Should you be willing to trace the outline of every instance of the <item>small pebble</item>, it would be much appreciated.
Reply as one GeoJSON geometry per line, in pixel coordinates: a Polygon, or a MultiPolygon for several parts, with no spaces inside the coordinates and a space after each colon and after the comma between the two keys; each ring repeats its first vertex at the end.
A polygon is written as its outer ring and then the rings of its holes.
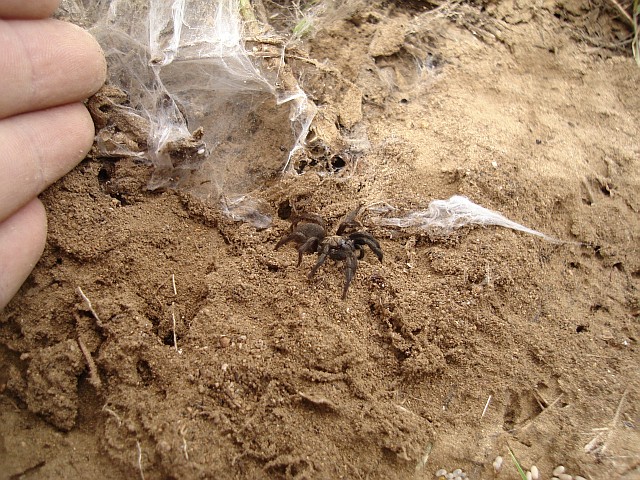
{"type": "Polygon", "coordinates": [[[532,475],[531,471],[527,471],[525,475],[526,479],[527,480],[532,480],[532,475]]]}
{"type": "Polygon", "coordinates": [[[231,342],[230,338],[226,336],[221,336],[219,339],[219,344],[221,348],[228,348],[231,342]]]}
{"type": "Polygon", "coordinates": [[[538,466],[532,465],[530,470],[532,475],[532,480],[539,480],[539,471],[537,467],[538,466]]]}
{"type": "Polygon", "coordinates": [[[160,452],[167,452],[171,451],[171,445],[167,442],[162,440],[157,443],[155,448],[160,452]]]}
{"type": "Polygon", "coordinates": [[[446,476],[445,476],[447,480],[454,480],[454,477],[453,473],[447,473],[446,476]]]}
{"type": "Polygon", "coordinates": [[[435,472],[435,476],[438,477],[446,476],[447,472],[445,469],[439,469],[439,470],[435,472]]]}
{"type": "Polygon", "coordinates": [[[565,472],[565,467],[561,465],[559,465],[552,472],[555,477],[556,475],[556,477],[565,472]]]}
{"type": "Polygon", "coordinates": [[[462,474],[462,470],[458,468],[459,469],[456,469],[452,472],[455,478],[455,476],[460,476],[462,474]]]}
{"type": "Polygon", "coordinates": [[[501,456],[497,456],[493,462],[493,467],[495,472],[498,473],[500,470],[503,462],[503,458],[501,456]]]}
{"type": "Polygon", "coordinates": [[[585,477],[578,475],[574,477],[574,480],[588,480],[585,477]]]}

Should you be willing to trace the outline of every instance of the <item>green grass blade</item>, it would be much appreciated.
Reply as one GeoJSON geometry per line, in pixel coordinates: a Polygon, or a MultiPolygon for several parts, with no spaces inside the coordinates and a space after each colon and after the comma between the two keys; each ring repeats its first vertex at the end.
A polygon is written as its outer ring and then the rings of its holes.
{"type": "Polygon", "coordinates": [[[527,480],[526,474],[520,465],[514,454],[510,448],[508,446],[508,450],[511,457],[522,479],[523,480],[527,480]]]}

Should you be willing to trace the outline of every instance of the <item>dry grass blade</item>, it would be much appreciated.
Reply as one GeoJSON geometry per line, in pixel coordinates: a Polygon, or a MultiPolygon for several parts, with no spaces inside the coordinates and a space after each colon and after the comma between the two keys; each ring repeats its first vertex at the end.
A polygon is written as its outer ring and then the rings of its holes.
{"type": "Polygon", "coordinates": [[[142,460],[142,451],[141,446],[138,440],[136,440],[137,454],[137,462],[141,480],[145,480],[144,469],[143,471],[142,460]]]}
{"type": "MultiPolygon", "coordinates": [[[[617,7],[616,8],[623,17],[631,26],[635,28],[636,26],[632,17],[620,3],[616,0],[610,0],[613,6],[617,7]]],[[[634,0],[634,11],[635,9],[635,5],[637,4],[637,0],[634,0]]]]}
{"type": "Polygon", "coordinates": [[[640,65],[640,0],[634,0],[633,5],[633,24],[634,34],[632,42],[632,49],[634,57],[639,67],[640,65]]]}
{"type": "Polygon", "coordinates": [[[89,381],[96,389],[100,389],[102,386],[101,380],[96,366],[94,362],[90,352],[80,337],[78,337],[77,342],[86,361],[89,369],[89,381]]]}
{"type": "Polygon", "coordinates": [[[94,309],[91,302],[87,296],[84,293],[81,288],[82,287],[77,286],[76,291],[78,294],[82,299],[92,315],[97,322],[100,323],[100,319],[94,309]]]}
{"type": "Polygon", "coordinates": [[[631,42],[633,55],[638,65],[640,66],[640,0],[633,0],[632,7],[632,14],[628,13],[626,8],[621,5],[617,0],[610,0],[611,4],[616,8],[623,18],[633,29],[633,37],[631,42]]]}
{"type": "Polygon", "coordinates": [[[584,452],[599,455],[604,454],[612,434],[615,430],[621,414],[623,405],[629,390],[625,390],[619,402],[612,420],[610,426],[598,430],[597,434],[584,448],[584,452]]]}

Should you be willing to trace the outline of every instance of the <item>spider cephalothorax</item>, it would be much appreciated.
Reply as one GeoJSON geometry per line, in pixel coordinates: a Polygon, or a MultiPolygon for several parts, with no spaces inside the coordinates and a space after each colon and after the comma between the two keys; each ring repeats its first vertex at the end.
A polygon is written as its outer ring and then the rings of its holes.
{"type": "Polygon", "coordinates": [[[347,215],[339,224],[335,235],[327,235],[326,224],[320,216],[306,213],[293,215],[292,220],[291,231],[276,244],[276,249],[289,242],[295,242],[298,246],[298,267],[301,263],[303,255],[307,253],[318,253],[318,259],[309,273],[307,278],[312,278],[317,271],[327,259],[345,262],[345,282],[341,298],[346,298],[347,291],[356,271],[359,259],[363,259],[365,252],[365,245],[369,247],[381,262],[383,255],[379,242],[369,233],[357,230],[362,225],[355,219],[361,207],[359,207],[347,215]]]}

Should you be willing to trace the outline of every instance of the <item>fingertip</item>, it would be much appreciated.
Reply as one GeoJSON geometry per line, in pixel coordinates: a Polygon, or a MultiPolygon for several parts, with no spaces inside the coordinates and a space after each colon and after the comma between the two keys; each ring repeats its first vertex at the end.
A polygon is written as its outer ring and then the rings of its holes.
{"type": "Polygon", "coordinates": [[[86,30],[74,24],[55,20],[49,20],[53,36],[57,35],[60,41],[59,46],[55,51],[58,67],[69,72],[66,76],[57,77],[50,75],[40,77],[40,85],[44,84],[43,91],[49,90],[49,98],[54,99],[57,92],[60,96],[58,98],[58,104],[83,100],[89,97],[98,91],[104,83],[107,75],[107,65],[104,53],[98,41],[86,30]],[[67,95],[66,99],[61,95],[67,95]]]}
{"type": "Polygon", "coordinates": [[[77,165],[85,159],[93,147],[96,136],[96,131],[95,124],[91,115],[86,106],[82,103],[78,103],[70,106],[77,108],[77,120],[78,124],[77,131],[78,139],[77,144],[78,146],[76,155],[71,157],[69,161],[64,165],[62,170],[57,172],[57,177],[53,180],[55,181],[73,169],[77,165]]]}
{"type": "MultiPolygon", "coordinates": [[[[45,167],[45,182],[42,186],[40,193],[51,184],[73,169],[78,164],[86,158],[92,147],[95,139],[95,125],[91,116],[85,105],[81,103],[76,103],[59,107],[55,110],[66,111],[67,124],[64,129],[71,134],[72,131],[72,136],[67,136],[67,143],[60,145],[60,154],[51,158],[50,170],[45,167]]],[[[39,155],[45,155],[44,152],[39,155]]]]}
{"type": "Polygon", "coordinates": [[[43,252],[46,242],[47,223],[46,212],[42,203],[37,198],[28,203],[13,215],[0,224],[0,312],[17,292],[35,266],[43,252]]]}
{"type": "Polygon", "coordinates": [[[43,203],[39,198],[35,198],[25,206],[26,210],[26,214],[30,220],[31,224],[31,235],[34,240],[34,252],[37,258],[33,263],[33,267],[36,264],[43,252],[46,244],[48,224],[46,210],[43,203]]]}
{"type": "Polygon", "coordinates": [[[41,183],[34,195],[38,195],[46,188],[70,171],[86,157],[93,145],[95,137],[95,125],[89,111],[83,103],[74,103],[35,113],[43,119],[39,137],[35,132],[31,132],[35,140],[29,149],[25,149],[25,155],[30,152],[32,157],[41,161],[41,183]],[[52,138],[49,133],[43,133],[47,128],[47,124],[51,127],[64,121],[64,126],[59,127],[58,133],[63,139],[52,138]]]}
{"type": "Polygon", "coordinates": [[[0,221],[6,219],[46,188],[73,168],[84,159],[92,146],[95,134],[95,128],[87,108],[80,102],[12,117],[0,121],[0,143],[3,151],[0,160],[0,221]]]}
{"type": "Polygon", "coordinates": [[[88,98],[99,90],[106,81],[107,71],[107,64],[103,49],[98,42],[95,37],[86,30],[74,24],[68,24],[70,28],[77,30],[79,40],[73,43],[80,44],[84,43],[83,47],[85,60],[83,65],[85,73],[87,79],[86,83],[87,89],[82,98],[88,98]]]}
{"type": "Polygon", "coordinates": [[[107,68],[103,51],[95,38],[88,32],[80,27],[70,23],[51,19],[39,20],[0,22],[0,92],[0,118],[84,100],[96,92],[105,81],[107,68]]]}
{"type": "Polygon", "coordinates": [[[60,0],[41,0],[35,1],[13,0],[2,0],[0,3],[0,17],[8,19],[37,19],[46,18],[52,15],[59,5],[60,0]]]}

